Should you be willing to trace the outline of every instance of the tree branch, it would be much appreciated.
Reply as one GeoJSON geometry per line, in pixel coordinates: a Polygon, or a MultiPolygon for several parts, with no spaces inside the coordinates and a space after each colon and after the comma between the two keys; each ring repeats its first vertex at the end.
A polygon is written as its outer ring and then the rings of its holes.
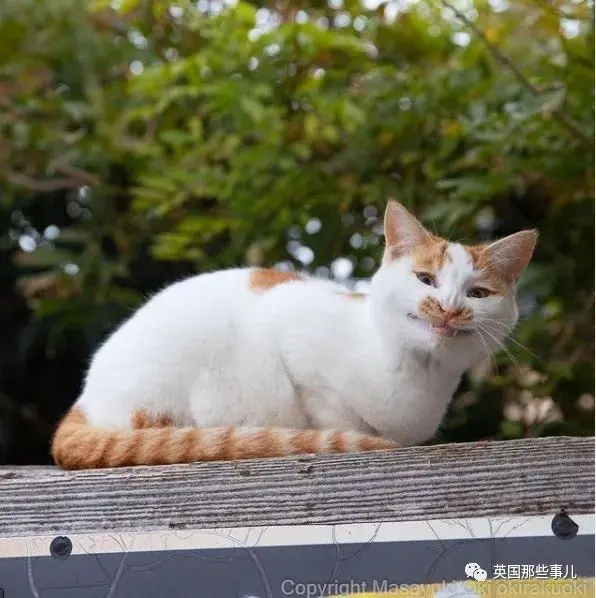
{"type": "Polygon", "coordinates": [[[100,183],[99,177],[93,174],[66,163],[57,163],[52,166],[56,171],[78,181],[81,185],[96,186],[100,183]]]}
{"type": "MultiPolygon", "coordinates": [[[[531,92],[536,97],[540,96],[542,92],[535,86],[531,83],[523,73],[503,51],[489,40],[481,29],[460,10],[456,8],[447,0],[438,0],[443,6],[453,11],[457,18],[461,21],[479,38],[496,61],[508,69],[514,75],[518,82],[531,92]]],[[[578,140],[591,149],[594,147],[594,140],[583,132],[579,126],[565,111],[560,108],[555,108],[552,113],[554,118],[562,125],[578,140]]]]}
{"type": "Polygon", "coordinates": [[[74,178],[59,178],[44,180],[37,180],[27,175],[10,170],[5,170],[1,172],[10,183],[27,189],[34,192],[49,192],[67,189],[76,189],[83,185],[93,185],[98,183],[94,176],[77,169],[69,169],[68,173],[74,178]]]}

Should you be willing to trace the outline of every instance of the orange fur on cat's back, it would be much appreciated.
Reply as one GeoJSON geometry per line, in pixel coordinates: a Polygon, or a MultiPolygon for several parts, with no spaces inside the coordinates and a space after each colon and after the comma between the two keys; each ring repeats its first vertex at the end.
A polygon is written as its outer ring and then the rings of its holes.
{"type": "Polygon", "coordinates": [[[278,270],[271,268],[255,268],[250,272],[249,281],[249,287],[251,291],[258,293],[264,292],[278,285],[290,282],[294,282],[304,280],[304,278],[295,272],[287,272],[278,270]]]}
{"type": "Polygon", "coordinates": [[[111,429],[92,426],[82,408],[72,408],[59,424],[54,436],[51,452],[56,464],[65,469],[83,469],[143,465],[153,465],[285,456],[298,454],[352,452],[388,449],[396,446],[394,442],[381,438],[353,432],[262,428],[249,429],[233,427],[206,428],[178,427],[170,425],[173,420],[165,414],[152,415],[143,411],[134,413],[131,419],[131,429],[111,429]]]}

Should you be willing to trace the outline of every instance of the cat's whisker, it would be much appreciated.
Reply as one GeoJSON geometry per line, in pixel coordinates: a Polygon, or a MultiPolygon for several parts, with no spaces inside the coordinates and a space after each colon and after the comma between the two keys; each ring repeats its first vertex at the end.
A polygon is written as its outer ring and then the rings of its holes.
{"type": "Polygon", "coordinates": [[[487,323],[496,324],[500,325],[508,331],[515,329],[515,324],[507,321],[500,320],[496,318],[485,317],[481,317],[477,320],[483,323],[487,323]]]}
{"type": "Polygon", "coordinates": [[[484,325],[489,325],[495,329],[495,332],[506,335],[512,334],[513,328],[503,323],[489,320],[485,319],[478,319],[477,322],[484,325]],[[495,327],[496,324],[500,325],[503,329],[499,329],[495,327]]]}
{"type": "Polygon", "coordinates": [[[494,372],[496,369],[496,361],[489,348],[488,345],[482,336],[481,331],[474,327],[473,329],[473,333],[477,334],[477,335],[483,346],[486,352],[490,367],[491,367],[491,372],[494,372]]]}
{"type": "Polygon", "coordinates": [[[488,330],[481,325],[478,326],[489,336],[494,340],[498,347],[504,351],[507,355],[513,364],[516,369],[517,367],[518,374],[522,373],[522,369],[518,361],[504,344],[502,341],[501,341],[488,330]]]}
{"type": "MultiPolygon", "coordinates": [[[[508,326],[502,322],[498,320],[494,319],[482,319],[478,321],[486,325],[498,324],[504,327],[507,331],[505,338],[510,341],[514,343],[523,350],[527,352],[528,354],[539,362],[541,362],[540,358],[534,353],[526,346],[513,337],[513,327],[508,326]]],[[[492,327],[493,332],[498,333],[500,332],[492,327]]]]}

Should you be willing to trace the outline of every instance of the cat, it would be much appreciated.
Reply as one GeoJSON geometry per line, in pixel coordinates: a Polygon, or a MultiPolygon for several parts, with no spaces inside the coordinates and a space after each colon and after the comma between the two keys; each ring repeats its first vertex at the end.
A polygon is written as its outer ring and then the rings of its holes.
{"type": "Polygon", "coordinates": [[[72,469],[179,463],[318,453],[377,450],[414,445],[427,441],[436,431],[464,371],[496,350],[517,323],[516,284],[531,258],[538,238],[537,230],[523,230],[489,244],[467,246],[432,235],[402,204],[390,199],[384,215],[385,247],[381,265],[372,278],[369,294],[356,293],[335,282],[316,279],[302,274],[263,268],[238,268],[197,275],[165,287],[122,324],[93,355],[81,395],[59,424],[52,439],[52,457],[61,468],[72,469]]]}

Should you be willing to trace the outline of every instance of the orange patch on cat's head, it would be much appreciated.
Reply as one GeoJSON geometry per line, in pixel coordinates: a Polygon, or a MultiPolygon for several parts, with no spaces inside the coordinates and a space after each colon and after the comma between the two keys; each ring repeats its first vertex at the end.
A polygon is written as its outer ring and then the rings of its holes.
{"type": "Polygon", "coordinates": [[[412,257],[414,270],[422,272],[427,272],[436,275],[444,266],[451,259],[447,251],[448,245],[447,241],[439,237],[434,236],[430,236],[421,243],[412,248],[408,253],[412,257]]]}
{"type": "Polygon", "coordinates": [[[431,234],[404,206],[392,200],[387,203],[384,222],[384,228],[386,244],[384,262],[391,262],[406,256],[412,257],[414,270],[436,275],[450,258],[447,252],[448,244],[446,240],[431,234]]]}
{"type": "Polygon", "coordinates": [[[470,258],[476,269],[484,267],[486,264],[486,257],[484,251],[488,245],[484,244],[481,244],[479,245],[462,245],[462,246],[470,258]]]}
{"type": "Polygon", "coordinates": [[[251,270],[249,278],[249,286],[250,290],[256,293],[262,293],[278,285],[292,282],[304,280],[304,278],[295,272],[287,272],[278,270],[271,268],[256,268],[251,270]]]}
{"type": "Polygon", "coordinates": [[[480,273],[480,277],[475,282],[480,286],[485,285],[490,291],[500,295],[504,294],[508,291],[510,284],[507,277],[501,268],[497,267],[490,255],[486,250],[488,244],[482,244],[478,245],[461,245],[470,258],[476,273],[480,273]]]}
{"type": "Polygon", "coordinates": [[[417,272],[431,274],[436,277],[440,271],[451,259],[447,251],[448,247],[448,242],[444,239],[430,234],[418,243],[410,247],[394,247],[390,246],[386,249],[385,256],[385,261],[389,263],[403,257],[410,257],[412,260],[412,269],[417,272]]]}

